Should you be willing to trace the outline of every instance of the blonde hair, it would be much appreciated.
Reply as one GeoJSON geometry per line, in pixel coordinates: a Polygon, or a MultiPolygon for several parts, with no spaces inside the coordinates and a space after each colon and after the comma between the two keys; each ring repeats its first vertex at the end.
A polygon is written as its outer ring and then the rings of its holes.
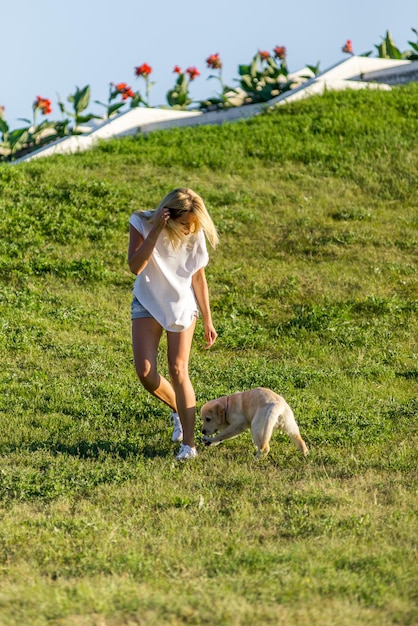
{"type": "Polygon", "coordinates": [[[165,232],[174,248],[178,248],[183,243],[187,241],[187,236],[184,232],[183,225],[176,220],[183,215],[190,214],[194,216],[194,232],[202,230],[212,247],[215,248],[219,241],[217,230],[201,197],[195,192],[188,188],[177,188],[167,194],[159,204],[155,211],[152,212],[149,218],[151,221],[162,207],[168,208],[173,216],[169,218],[165,232]]]}

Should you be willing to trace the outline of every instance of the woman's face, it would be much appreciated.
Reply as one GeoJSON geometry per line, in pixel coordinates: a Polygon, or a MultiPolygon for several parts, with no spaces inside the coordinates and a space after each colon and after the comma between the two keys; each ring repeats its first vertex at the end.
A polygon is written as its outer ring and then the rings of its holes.
{"type": "Polygon", "coordinates": [[[195,218],[193,214],[191,213],[185,213],[185,214],[176,219],[175,221],[182,226],[182,231],[183,229],[184,234],[188,235],[189,234],[195,230],[195,218]]]}

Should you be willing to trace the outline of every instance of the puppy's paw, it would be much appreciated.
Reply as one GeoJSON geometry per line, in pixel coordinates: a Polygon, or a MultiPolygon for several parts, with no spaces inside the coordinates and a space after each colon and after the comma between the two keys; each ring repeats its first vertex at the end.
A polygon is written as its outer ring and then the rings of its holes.
{"type": "Polygon", "coordinates": [[[214,437],[210,437],[206,435],[203,435],[202,438],[202,442],[203,442],[205,446],[216,446],[220,444],[220,441],[216,440],[214,437]]]}
{"type": "Polygon", "coordinates": [[[205,446],[209,446],[213,445],[213,443],[212,438],[206,435],[203,435],[202,438],[202,442],[205,446]]]}

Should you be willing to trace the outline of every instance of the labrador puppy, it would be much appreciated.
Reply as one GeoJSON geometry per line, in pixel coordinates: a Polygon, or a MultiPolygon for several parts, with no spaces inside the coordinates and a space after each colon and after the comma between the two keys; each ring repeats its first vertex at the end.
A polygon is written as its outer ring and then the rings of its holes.
{"type": "Polygon", "coordinates": [[[304,456],[308,455],[308,448],[302,438],[292,410],[282,397],[269,389],[259,387],[242,392],[238,392],[209,401],[201,408],[203,443],[208,446],[217,445],[223,441],[235,437],[250,427],[257,450],[256,458],[266,456],[270,449],[269,443],[274,429],[278,428],[289,435],[304,456]]]}

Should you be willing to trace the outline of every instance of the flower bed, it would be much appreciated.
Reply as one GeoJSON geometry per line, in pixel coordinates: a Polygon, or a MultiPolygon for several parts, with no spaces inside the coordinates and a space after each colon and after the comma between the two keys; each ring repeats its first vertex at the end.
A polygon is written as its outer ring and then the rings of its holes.
{"type": "MultiPolygon", "coordinates": [[[[59,100],[58,106],[62,117],[59,121],[48,118],[38,123],[38,115],[48,116],[53,113],[51,100],[37,95],[32,105],[32,120],[24,119],[25,127],[11,130],[6,120],[4,107],[0,106],[0,161],[11,161],[24,156],[50,143],[66,137],[80,135],[91,132],[91,125],[95,120],[101,123],[119,114],[123,109],[141,107],[150,108],[150,90],[155,83],[149,80],[153,70],[149,64],[143,63],[134,68],[135,78],[144,80],[145,86],[144,93],[123,82],[109,84],[109,93],[107,102],[93,101],[106,110],[104,114],[87,113],[91,96],[89,84],[78,89],[66,99],[71,107],[59,100]]],[[[191,84],[201,75],[197,67],[191,66],[183,70],[176,64],[172,72],[176,75],[175,85],[166,94],[167,108],[182,111],[208,111],[221,110],[267,102],[281,94],[294,88],[303,82],[319,74],[319,65],[307,65],[306,75],[290,74],[287,67],[286,50],[285,46],[277,46],[271,51],[259,50],[248,65],[238,65],[237,87],[225,85],[222,74],[223,64],[219,53],[209,55],[206,60],[206,67],[216,73],[208,75],[208,79],[215,79],[220,83],[218,96],[194,102],[191,95],[191,84]]],[[[395,45],[388,31],[381,44],[375,46],[378,58],[418,60],[418,42],[408,42],[412,48],[402,53],[395,45]]],[[[342,50],[345,54],[354,55],[352,40],[347,40],[342,50]]],[[[360,56],[370,56],[372,52],[367,52],[360,56]]],[[[418,32],[412,29],[417,37],[418,32]]]]}

